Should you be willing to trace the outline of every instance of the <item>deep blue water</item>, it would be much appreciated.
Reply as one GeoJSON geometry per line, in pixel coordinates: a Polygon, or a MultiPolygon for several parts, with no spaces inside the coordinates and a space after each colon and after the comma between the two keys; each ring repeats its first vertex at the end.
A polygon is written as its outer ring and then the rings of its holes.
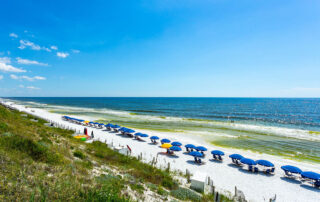
{"type": "Polygon", "coordinates": [[[285,127],[290,128],[296,128],[316,131],[320,131],[320,98],[302,98],[298,99],[294,98],[100,98],[102,97],[78,98],[73,97],[71,98],[56,97],[44,98],[9,98],[21,101],[28,101],[52,105],[92,108],[99,109],[108,109],[133,112],[134,113],[159,116],[174,117],[180,117],[196,119],[203,119],[240,122],[244,123],[285,127]]]}

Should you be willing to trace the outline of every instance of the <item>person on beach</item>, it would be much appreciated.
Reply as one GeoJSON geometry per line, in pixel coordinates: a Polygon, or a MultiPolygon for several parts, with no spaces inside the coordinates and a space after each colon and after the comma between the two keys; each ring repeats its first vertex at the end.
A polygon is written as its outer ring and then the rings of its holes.
{"type": "Polygon", "coordinates": [[[94,138],[94,134],[92,130],[91,135],[92,140],[94,138]]]}
{"type": "Polygon", "coordinates": [[[84,129],[84,134],[87,135],[88,135],[86,126],[84,129]]]}

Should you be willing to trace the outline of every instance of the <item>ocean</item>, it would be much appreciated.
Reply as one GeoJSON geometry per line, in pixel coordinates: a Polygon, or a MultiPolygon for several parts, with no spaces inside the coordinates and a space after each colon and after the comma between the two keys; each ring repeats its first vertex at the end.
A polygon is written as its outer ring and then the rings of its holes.
{"type": "Polygon", "coordinates": [[[44,97],[38,98],[34,97],[20,98],[6,98],[31,107],[42,108],[52,112],[64,115],[83,116],[89,119],[107,123],[112,123],[137,129],[146,129],[170,134],[174,133],[199,138],[218,146],[246,150],[280,156],[290,159],[320,163],[320,99],[312,98],[202,98],[133,98],[93,97],[87,98],[67,97],[44,97]]]}

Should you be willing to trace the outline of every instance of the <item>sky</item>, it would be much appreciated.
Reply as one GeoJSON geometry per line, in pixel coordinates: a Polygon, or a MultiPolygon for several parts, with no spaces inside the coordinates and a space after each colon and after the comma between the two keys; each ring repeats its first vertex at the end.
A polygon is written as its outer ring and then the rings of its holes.
{"type": "Polygon", "coordinates": [[[83,96],[168,97],[320,97],[320,0],[244,0],[240,1],[228,0],[129,0],[118,1],[92,0],[88,1],[58,0],[53,1],[11,0],[2,0],[0,8],[0,97],[17,96],[83,96]]]}

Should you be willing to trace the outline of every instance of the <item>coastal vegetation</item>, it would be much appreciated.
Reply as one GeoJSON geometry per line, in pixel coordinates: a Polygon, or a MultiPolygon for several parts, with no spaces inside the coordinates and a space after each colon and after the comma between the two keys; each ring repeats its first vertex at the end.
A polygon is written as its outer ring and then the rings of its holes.
{"type": "MultiPolygon", "coordinates": [[[[214,201],[212,196],[194,192],[179,183],[175,174],[168,169],[162,170],[138,160],[137,158],[123,155],[111,149],[101,142],[94,142],[88,145],[72,137],[73,131],[50,127],[41,119],[15,111],[9,110],[0,105],[0,201],[129,201],[158,199],[163,200],[214,201]],[[146,191],[150,194],[145,195],[146,191]]],[[[227,197],[221,196],[221,201],[230,201],[227,197]]]]}

